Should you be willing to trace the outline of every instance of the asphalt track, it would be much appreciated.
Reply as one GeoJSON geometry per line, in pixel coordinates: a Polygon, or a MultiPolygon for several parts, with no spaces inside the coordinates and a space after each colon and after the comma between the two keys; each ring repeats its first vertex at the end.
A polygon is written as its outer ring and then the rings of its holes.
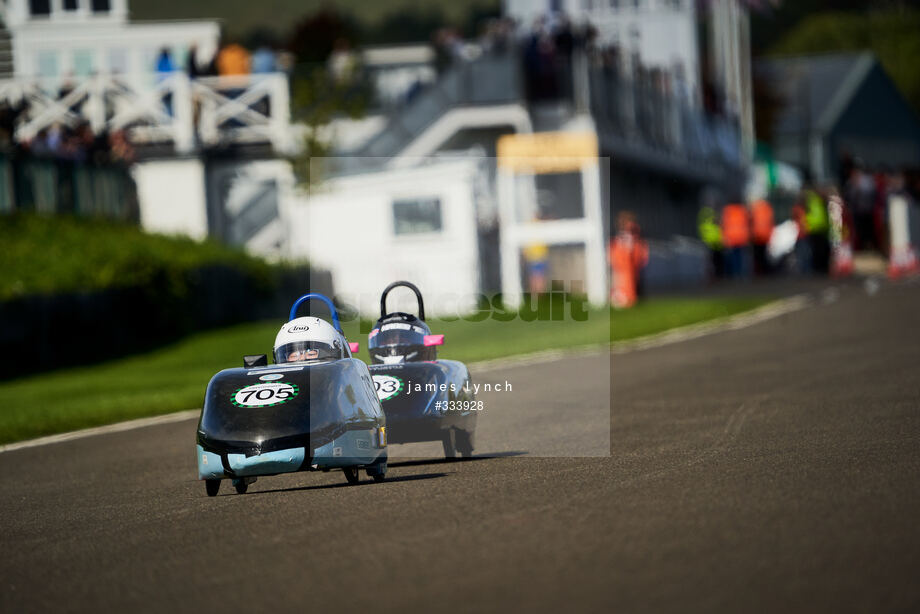
{"type": "Polygon", "coordinates": [[[396,462],[387,483],[346,486],[340,472],[262,478],[248,494],[208,498],[194,476],[193,421],[180,422],[0,454],[0,518],[2,522],[1,611],[218,611],[428,612],[439,611],[638,612],[917,611],[920,606],[920,285],[885,285],[872,296],[857,285],[821,295],[806,309],[746,328],[612,357],[585,357],[491,371],[477,380],[512,381],[515,392],[487,394],[479,428],[479,451],[497,456],[462,462],[396,462]],[[609,457],[534,458],[533,450],[572,455],[586,436],[591,450],[598,440],[593,426],[577,423],[610,385],[609,457]]]}

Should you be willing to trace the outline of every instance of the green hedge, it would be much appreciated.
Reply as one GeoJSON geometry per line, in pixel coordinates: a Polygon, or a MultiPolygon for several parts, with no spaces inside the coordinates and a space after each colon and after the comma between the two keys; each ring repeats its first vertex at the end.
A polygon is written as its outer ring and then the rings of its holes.
{"type": "Polygon", "coordinates": [[[0,343],[0,380],[80,364],[84,365],[147,351],[199,331],[285,314],[293,299],[309,290],[331,294],[331,276],[325,272],[312,272],[307,265],[276,265],[210,241],[200,242],[185,238],[146,234],[134,226],[99,220],[21,214],[0,218],[0,343]]]}
{"type": "Polygon", "coordinates": [[[0,271],[0,301],[26,296],[100,290],[116,287],[134,287],[145,286],[162,277],[180,286],[191,271],[217,265],[238,269],[254,279],[264,280],[268,284],[277,268],[240,250],[229,248],[211,241],[200,242],[187,238],[148,234],[133,226],[94,219],[79,219],[65,216],[47,217],[37,215],[20,214],[0,217],[0,271]]]}

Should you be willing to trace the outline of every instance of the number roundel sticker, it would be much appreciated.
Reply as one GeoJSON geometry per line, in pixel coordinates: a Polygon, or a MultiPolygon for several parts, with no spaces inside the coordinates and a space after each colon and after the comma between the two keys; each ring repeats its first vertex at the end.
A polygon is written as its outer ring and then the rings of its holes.
{"type": "Polygon", "coordinates": [[[379,400],[384,401],[392,398],[396,396],[403,390],[404,386],[403,380],[397,377],[389,375],[373,375],[374,386],[379,400]]]}
{"type": "Polygon", "coordinates": [[[297,385],[286,382],[265,382],[246,386],[237,390],[233,395],[231,401],[236,407],[266,407],[278,405],[288,402],[299,394],[299,389],[297,385]]]}

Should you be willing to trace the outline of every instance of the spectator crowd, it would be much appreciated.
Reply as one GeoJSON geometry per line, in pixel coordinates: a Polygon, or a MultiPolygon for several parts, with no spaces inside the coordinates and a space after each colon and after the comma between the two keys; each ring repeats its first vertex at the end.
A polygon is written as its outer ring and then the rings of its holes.
{"type": "MultiPolygon", "coordinates": [[[[126,129],[95,131],[85,117],[86,97],[77,96],[64,102],[72,114],[41,128],[30,139],[17,138],[16,129],[31,119],[32,113],[25,98],[16,99],[11,96],[0,101],[0,149],[11,155],[57,160],[81,164],[105,165],[133,162],[136,158],[136,151],[130,140],[126,129]]],[[[229,42],[219,47],[216,53],[202,54],[194,44],[188,51],[184,64],[176,61],[173,51],[164,47],[157,54],[151,69],[156,81],[161,81],[178,71],[183,71],[191,78],[215,77],[263,74],[290,70],[293,64],[292,54],[277,51],[268,43],[258,42],[251,51],[237,42],[229,42]]],[[[73,75],[65,75],[55,93],[59,104],[76,90],[73,75]]],[[[166,113],[172,114],[171,94],[167,94],[162,98],[166,113]]],[[[115,111],[106,100],[106,115],[110,116],[115,111]]]]}
{"type": "MultiPolygon", "coordinates": [[[[116,163],[131,163],[135,158],[135,149],[130,143],[124,130],[118,130],[95,133],[87,121],[80,121],[72,125],[59,121],[41,129],[31,139],[21,140],[15,138],[15,130],[19,123],[26,120],[24,103],[15,104],[3,100],[0,104],[0,150],[13,155],[59,160],[85,164],[102,165],[116,163]]],[[[62,97],[68,92],[62,87],[62,97]]]]}
{"type": "Polygon", "coordinates": [[[773,207],[766,198],[752,198],[746,203],[739,199],[718,206],[711,202],[704,203],[698,214],[699,239],[709,248],[712,260],[711,270],[713,277],[740,278],[770,275],[781,272],[822,275],[845,275],[853,270],[853,252],[875,252],[889,261],[889,275],[915,271],[917,266],[915,245],[920,235],[920,173],[915,170],[869,169],[862,161],[845,156],[841,164],[840,181],[818,185],[806,176],[801,190],[791,207],[788,219],[776,223],[773,207]],[[895,236],[908,237],[908,241],[894,240],[895,236]]]}

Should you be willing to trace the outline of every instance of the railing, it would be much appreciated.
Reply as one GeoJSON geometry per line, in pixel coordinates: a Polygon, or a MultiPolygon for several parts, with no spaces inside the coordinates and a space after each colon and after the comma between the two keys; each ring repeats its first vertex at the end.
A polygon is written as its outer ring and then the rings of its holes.
{"type": "Polygon", "coordinates": [[[191,81],[193,101],[200,105],[197,124],[201,141],[207,145],[257,143],[269,141],[278,152],[292,152],[295,146],[290,125],[290,103],[287,77],[280,73],[262,75],[202,78],[191,81]]]}
{"type": "Polygon", "coordinates": [[[264,143],[283,153],[293,152],[295,144],[290,127],[289,91],[287,77],[281,73],[195,79],[191,80],[183,73],[176,72],[163,77],[153,84],[143,87],[119,76],[101,75],[86,78],[71,87],[39,80],[15,79],[0,81],[0,104],[19,110],[14,127],[14,138],[20,142],[28,142],[56,123],[73,128],[86,122],[96,135],[123,130],[134,145],[159,144],[172,145],[178,153],[188,153],[196,148],[244,144],[264,143]]]}
{"type": "Polygon", "coordinates": [[[687,162],[697,163],[713,163],[737,166],[742,164],[739,127],[737,122],[728,117],[708,114],[688,101],[664,92],[662,88],[652,83],[637,82],[599,68],[589,70],[590,108],[601,138],[609,134],[626,144],[632,144],[653,153],[661,154],[687,162]]]}

